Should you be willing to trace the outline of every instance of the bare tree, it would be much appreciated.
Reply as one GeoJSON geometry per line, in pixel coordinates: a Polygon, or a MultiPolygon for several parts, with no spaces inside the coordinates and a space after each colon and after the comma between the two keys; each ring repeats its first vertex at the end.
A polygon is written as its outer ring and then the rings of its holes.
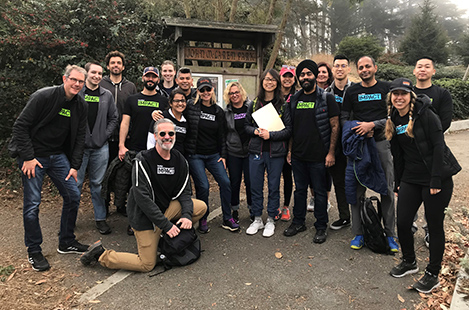
{"type": "Polygon", "coordinates": [[[236,13],[237,12],[238,0],[233,0],[231,6],[229,20],[229,22],[233,23],[235,19],[236,13]]]}
{"type": "Polygon", "coordinates": [[[287,0],[286,6],[284,12],[277,37],[276,38],[272,52],[270,58],[266,67],[268,69],[273,68],[276,59],[282,42],[283,36],[283,34],[285,30],[287,20],[291,10],[292,0],[287,0]]]}
{"type": "Polygon", "coordinates": [[[271,0],[270,3],[269,10],[266,19],[265,24],[271,24],[273,19],[274,10],[276,5],[277,0],[271,0]]]}

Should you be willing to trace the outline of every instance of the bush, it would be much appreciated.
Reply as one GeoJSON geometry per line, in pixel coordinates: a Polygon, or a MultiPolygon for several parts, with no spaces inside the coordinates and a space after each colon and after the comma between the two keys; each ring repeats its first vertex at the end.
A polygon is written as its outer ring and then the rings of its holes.
{"type": "Polygon", "coordinates": [[[373,57],[376,61],[378,59],[384,50],[384,47],[382,46],[377,38],[371,35],[359,37],[352,36],[346,37],[339,43],[337,54],[341,54],[345,55],[352,61],[356,63],[359,58],[366,55],[373,57]]]}
{"type": "Polygon", "coordinates": [[[453,104],[453,119],[459,120],[462,119],[469,119],[469,81],[463,81],[460,79],[446,79],[435,80],[434,84],[444,88],[448,90],[452,96],[453,104]]]}
{"type": "Polygon", "coordinates": [[[378,63],[377,66],[378,66],[378,70],[376,74],[376,78],[380,80],[391,81],[397,78],[404,77],[411,79],[415,82],[415,77],[414,77],[412,72],[414,67],[408,66],[395,65],[387,63],[378,63]]]}

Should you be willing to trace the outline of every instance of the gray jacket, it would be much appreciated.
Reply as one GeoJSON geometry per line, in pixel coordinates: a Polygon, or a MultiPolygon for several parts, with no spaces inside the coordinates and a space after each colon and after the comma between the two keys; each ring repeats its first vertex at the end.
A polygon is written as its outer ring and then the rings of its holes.
{"type": "MultiPolygon", "coordinates": [[[[230,155],[237,157],[243,158],[248,156],[248,149],[249,139],[242,145],[241,139],[235,127],[234,115],[231,104],[228,104],[225,111],[226,122],[227,126],[226,139],[227,150],[230,155]]],[[[251,102],[248,98],[243,104],[244,106],[248,107],[251,102]]]]}
{"type": "MultiPolygon", "coordinates": [[[[85,148],[90,148],[94,149],[101,148],[107,141],[115,129],[118,125],[118,116],[116,107],[114,103],[114,99],[112,93],[108,90],[103,87],[100,87],[100,92],[99,97],[100,97],[97,115],[96,120],[92,133],[90,131],[88,124],[86,124],[86,129],[85,148]]],[[[81,98],[85,99],[85,87],[83,87],[79,94],[81,98]]]]}

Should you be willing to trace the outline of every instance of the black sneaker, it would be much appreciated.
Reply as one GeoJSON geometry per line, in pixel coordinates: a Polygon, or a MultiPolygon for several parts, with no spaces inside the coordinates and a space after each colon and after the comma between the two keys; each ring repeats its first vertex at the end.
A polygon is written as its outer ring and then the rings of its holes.
{"type": "Polygon", "coordinates": [[[232,215],[232,217],[237,224],[239,224],[239,214],[238,210],[233,210],[232,215]]]}
{"type": "Polygon", "coordinates": [[[80,243],[76,240],[74,240],[74,241],[71,245],[67,246],[65,246],[59,245],[58,250],[57,248],[58,253],[63,254],[81,254],[87,251],[87,250],[89,246],[88,245],[84,245],[80,243]]]}
{"type": "Polygon", "coordinates": [[[94,262],[98,262],[99,258],[104,252],[105,251],[102,245],[101,241],[97,241],[89,247],[87,251],[81,255],[80,260],[83,265],[87,266],[94,262]]]}
{"type": "Polygon", "coordinates": [[[429,293],[434,289],[440,286],[440,281],[439,283],[438,275],[434,275],[427,271],[425,271],[425,274],[411,287],[416,290],[422,293],[429,293]]]}
{"type": "Polygon", "coordinates": [[[131,226],[129,225],[128,224],[127,231],[127,235],[132,236],[134,235],[134,232],[131,226]]]}
{"type": "Polygon", "coordinates": [[[292,223],[283,233],[284,235],[288,237],[296,235],[298,232],[302,232],[306,230],[307,229],[305,225],[303,224],[296,224],[292,223]]]}
{"type": "Polygon", "coordinates": [[[330,225],[330,228],[334,230],[340,230],[340,229],[350,225],[350,219],[340,219],[338,220],[337,220],[330,225]]]}
{"type": "Polygon", "coordinates": [[[325,242],[327,238],[327,234],[326,230],[322,229],[318,229],[320,230],[317,230],[315,235],[312,242],[320,244],[325,242]]]}
{"type": "Polygon", "coordinates": [[[107,234],[111,233],[111,231],[112,231],[110,227],[105,220],[101,220],[103,221],[96,221],[96,226],[99,232],[100,233],[104,235],[107,234]]]}
{"type": "Polygon", "coordinates": [[[42,254],[42,252],[37,252],[35,253],[29,253],[28,256],[28,261],[32,266],[33,270],[38,271],[44,271],[49,270],[50,266],[47,260],[42,254]]]}
{"type": "Polygon", "coordinates": [[[394,277],[399,278],[403,277],[407,275],[417,273],[419,269],[415,261],[411,263],[402,260],[402,262],[396,266],[391,269],[390,274],[390,275],[394,277]]]}

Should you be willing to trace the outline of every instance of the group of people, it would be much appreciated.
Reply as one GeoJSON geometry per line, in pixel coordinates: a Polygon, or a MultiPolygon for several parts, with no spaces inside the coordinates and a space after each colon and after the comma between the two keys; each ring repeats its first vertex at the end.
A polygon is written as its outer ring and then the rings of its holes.
{"type": "Polygon", "coordinates": [[[251,222],[245,234],[254,235],[261,230],[264,237],[274,236],[276,220],[292,221],[282,235],[290,237],[306,230],[307,210],[314,212],[316,231],[312,241],[319,244],[326,241],[328,227],[336,230],[352,225],[351,249],[359,250],[365,245],[360,217],[360,202],[368,188],[380,193],[384,229],[391,252],[398,252],[400,242],[402,249],[402,262],[391,270],[391,276],[401,277],[418,271],[413,244],[413,227],[419,205],[424,203],[427,224],[425,240],[429,243],[430,259],[424,275],[413,287],[427,293],[439,285],[438,277],[444,250],[444,212],[451,198],[453,185],[451,176],[461,169],[444,142],[443,133],[451,124],[452,104],[450,93],[430,82],[436,69],[430,56],[419,59],[415,67],[416,85],[403,77],[392,82],[378,81],[375,76],[378,68],[373,57],[363,56],[356,63],[361,83],[352,83],[348,78],[352,67],[345,55],[335,55],[332,66],[307,59],[295,66],[283,65],[280,72],[269,68],[261,74],[257,97],[251,101],[239,80],[230,82],[224,90],[225,111],[217,104],[214,86],[210,78],[200,77],[194,89],[191,69],[184,67],[177,69],[171,61],[162,62],[161,71],[154,67],[145,68],[142,76],[143,90],[138,93],[134,84],[124,78],[125,56],[116,50],[104,58],[110,75],[103,78],[103,69],[98,62],[90,62],[85,67],[67,66],[62,85],[40,89],[33,94],[15,123],[10,148],[21,170],[24,189],[24,227],[28,259],[35,270],[48,270],[50,266],[41,249],[42,237],[38,217],[43,177],[48,174],[64,199],[59,236],[58,253],[80,253],[82,263],[88,265],[95,261],[108,268],[151,271],[156,263],[158,241],[162,232],[174,237],[197,222],[199,233],[209,233],[209,183],[205,169],[211,173],[219,187],[223,229],[239,232],[240,189],[244,174],[246,202],[251,222]],[[85,172],[88,173],[96,226],[101,234],[112,233],[106,219],[109,212],[110,192],[115,191],[114,204],[118,212],[129,218],[128,234],[134,234],[138,245],[138,254],[123,253],[105,249],[99,240],[90,246],[79,243],[75,238],[74,231],[85,172]],[[283,122],[282,130],[271,130],[259,126],[252,115],[270,104],[283,122]],[[340,217],[329,225],[329,195],[333,183],[340,217]],[[372,163],[371,168],[357,172],[360,165],[353,156],[362,150],[364,144],[372,163]],[[264,223],[264,182],[267,171],[267,218],[264,223]],[[280,185],[283,174],[284,203],[280,206],[280,185]],[[289,205],[295,180],[294,203],[291,216],[289,205]],[[193,181],[196,193],[193,199],[189,175],[193,181]],[[397,239],[396,232],[395,191],[397,195],[397,239]],[[308,205],[309,190],[313,199],[308,205]]]}

